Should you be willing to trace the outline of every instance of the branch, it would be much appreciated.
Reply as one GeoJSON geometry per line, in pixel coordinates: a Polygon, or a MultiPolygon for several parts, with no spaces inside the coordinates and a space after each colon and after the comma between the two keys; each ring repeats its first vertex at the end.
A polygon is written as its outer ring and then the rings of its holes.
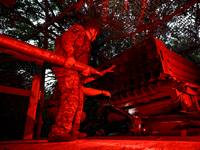
{"type": "Polygon", "coordinates": [[[35,0],[35,1],[43,10],[45,13],[45,8],[42,6],[40,2],[37,1],[39,0],[35,0]]]}
{"type": "Polygon", "coordinates": [[[41,32],[45,29],[47,28],[55,22],[62,18],[69,12],[76,8],[79,4],[80,4],[85,0],[81,0],[74,5],[68,8],[62,13],[58,16],[43,27],[44,28],[39,29],[39,31],[33,34],[29,37],[27,38],[30,39],[32,37],[36,36],[37,34],[41,32]]]}
{"type": "Polygon", "coordinates": [[[165,21],[166,20],[167,20],[178,14],[180,14],[185,10],[189,8],[189,7],[194,5],[198,0],[193,0],[195,1],[191,1],[191,3],[187,5],[186,6],[181,8],[176,12],[158,21],[152,24],[141,29],[131,33],[122,35],[120,36],[113,37],[105,41],[105,43],[106,43],[112,40],[122,38],[129,36],[131,36],[135,34],[146,30],[147,29],[152,28],[152,27],[157,25],[165,21]]]}
{"type": "MultiPolygon", "coordinates": [[[[16,12],[15,13],[17,14],[17,18],[15,18],[15,22],[16,21],[24,22],[31,26],[37,30],[38,30],[38,27],[33,24],[27,19],[22,16],[16,12]]],[[[36,36],[32,36],[29,38],[27,39],[23,34],[23,37],[19,37],[19,39],[23,40],[21,41],[26,41],[30,39],[31,38],[35,37],[36,36]]],[[[0,14],[6,18],[12,19],[12,17],[10,16],[8,16],[3,13],[0,14]]],[[[57,37],[58,35],[53,32],[54,31],[49,31],[49,33],[50,33],[57,37]]],[[[53,40],[55,40],[55,38],[54,38],[50,35],[48,35],[49,38],[53,40]]]]}
{"type": "Polygon", "coordinates": [[[197,62],[191,57],[187,54],[185,55],[190,58],[193,63],[194,61],[195,65],[197,62]]]}
{"type": "Polygon", "coordinates": [[[48,7],[51,13],[54,18],[56,17],[51,7],[50,6],[50,5],[47,1],[48,7]]]}
{"type": "Polygon", "coordinates": [[[62,32],[66,31],[62,28],[64,27],[61,27],[58,23],[59,27],[55,24],[52,25],[57,29],[62,31],[62,32]]]}
{"type": "Polygon", "coordinates": [[[61,0],[56,0],[58,3],[64,5],[67,9],[67,5],[65,5],[61,0]]]}
{"type": "Polygon", "coordinates": [[[190,48],[183,50],[182,50],[178,52],[179,54],[182,53],[186,53],[191,52],[199,48],[200,46],[200,44],[198,44],[196,45],[190,46],[190,48]]]}

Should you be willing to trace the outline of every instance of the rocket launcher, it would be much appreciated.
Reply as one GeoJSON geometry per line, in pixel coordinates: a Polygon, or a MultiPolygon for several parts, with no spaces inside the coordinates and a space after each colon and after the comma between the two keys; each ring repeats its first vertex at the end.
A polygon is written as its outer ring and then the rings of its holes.
{"type": "MultiPolygon", "coordinates": [[[[118,121],[124,118],[121,114],[120,118],[121,111],[125,111],[133,116],[138,113],[148,117],[158,115],[176,112],[179,111],[200,111],[200,95],[198,91],[200,91],[200,67],[170,50],[166,48],[165,44],[161,40],[151,37],[126,50],[98,66],[99,70],[104,70],[112,65],[116,66],[113,74],[107,74],[93,83],[94,88],[108,90],[112,95],[111,100],[104,99],[99,102],[100,106],[98,112],[104,116],[105,105],[110,104],[122,110],[116,115],[117,108],[112,114],[109,114],[107,118],[110,122],[114,120],[118,121]]],[[[130,118],[127,114],[125,118],[130,118]]],[[[106,109],[112,109],[107,107],[106,107],[106,109]]]]}

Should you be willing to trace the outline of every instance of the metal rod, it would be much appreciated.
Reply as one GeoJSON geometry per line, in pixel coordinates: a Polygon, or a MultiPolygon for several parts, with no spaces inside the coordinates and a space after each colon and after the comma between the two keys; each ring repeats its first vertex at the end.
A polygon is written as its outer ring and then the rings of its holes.
{"type": "Polygon", "coordinates": [[[45,65],[46,63],[43,64],[43,65],[41,77],[40,87],[41,93],[41,97],[39,103],[38,115],[37,120],[36,134],[35,138],[36,136],[36,139],[39,139],[40,138],[42,123],[43,125],[43,114],[45,99],[45,86],[44,88],[45,84],[44,86],[45,82],[45,65]]]}
{"type": "MultiPolygon", "coordinates": [[[[40,48],[29,44],[18,40],[2,34],[0,34],[0,47],[1,47],[15,51],[22,54],[37,58],[42,60],[47,61],[54,64],[65,67],[67,58],[66,59],[63,55],[57,54],[56,54],[53,52],[49,51],[45,49],[40,48]]],[[[101,75],[101,73],[95,69],[87,65],[80,62],[76,61],[72,68],[73,69],[77,71],[82,71],[86,68],[90,68],[90,70],[92,74],[96,74],[101,75]]]]}

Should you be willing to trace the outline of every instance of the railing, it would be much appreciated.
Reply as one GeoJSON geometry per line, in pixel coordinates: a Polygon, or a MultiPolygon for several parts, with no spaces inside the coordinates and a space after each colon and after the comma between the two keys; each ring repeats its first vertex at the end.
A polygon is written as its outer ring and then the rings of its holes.
{"type": "Polygon", "coordinates": [[[43,67],[44,61],[28,56],[12,51],[11,50],[0,47],[0,52],[2,52],[11,55],[9,56],[1,57],[0,59],[0,63],[15,62],[22,61],[31,62],[35,62],[35,71],[33,77],[32,83],[31,90],[29,90],[17,88],[6,86],[0,85],[0,92],[14,95],[18,95],[23,96],[30,97],[29,102],[29,106],[27,112],[26,122],[24,131],[24,135],[23,139],[32,139],[34,135],[34,127],[37,122],[37,132],[38,130],[36,137],[40,137],[40,132],[41,128],[42,120],[38,121],[36,119],[36,115],[38,103],[38,100],[42,100],[40,102],[40,108],[39,106],[40,113],[38,113],[38,118],[41,118],[43,114],[43,108],[41,112],[42,105],[44,104],[44,98],[41,99],[41,90],[43,94],[44,88],[42,85],[44,84],[44,80],[45,79],[41,80],[41,76],[43,67]]]}

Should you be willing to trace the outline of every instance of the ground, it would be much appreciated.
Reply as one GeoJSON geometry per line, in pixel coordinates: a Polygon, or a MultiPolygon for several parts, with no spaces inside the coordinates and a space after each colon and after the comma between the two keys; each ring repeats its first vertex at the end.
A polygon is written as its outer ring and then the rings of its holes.
{"type": "Polygon", "coordinates": [[[53,142],[49,143],[46,139],[34,140],[30,140],[8,141],[4,141],[0,142],[0,150],[65,150],[63,149],[72,150],[200,150],[200,137],[169,137],[171,136],[165,137],[158,137],[154,136],[144,137],[131,137],[125,136],[127,137],[88,137],[84,139],[78,139],[74,141],[66,142],[53,142]]]}

